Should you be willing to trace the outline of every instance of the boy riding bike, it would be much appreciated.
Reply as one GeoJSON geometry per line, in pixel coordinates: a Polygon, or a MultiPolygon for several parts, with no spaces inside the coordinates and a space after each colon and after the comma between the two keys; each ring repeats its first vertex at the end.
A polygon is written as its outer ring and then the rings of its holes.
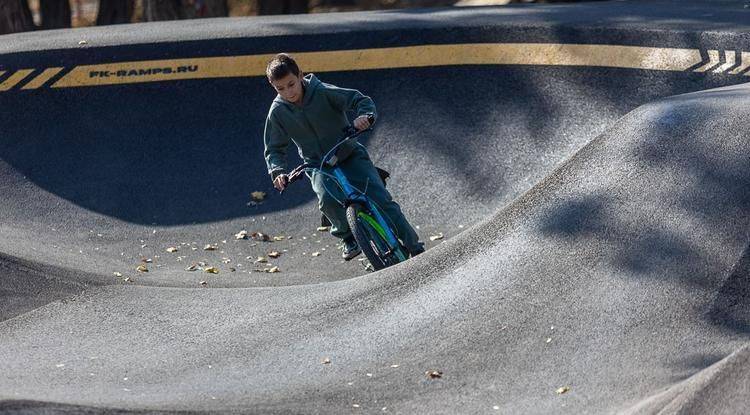
{"type": "MultiPolygon", "coordinates": [[[[356,90],[340,88],[320,82],[313,74],[303,75],[294,59],[286,54],[279,54],[267,64],[267,78],[278,94],[271,105],[267,118],[264,131],[265,157],[269,173],[277,190],[283,191],[288,184],[286,152],[290,138],[298,148],[300,155],[305,162],[320,163],[322,157],[336,145],[344,129],[350,125],[345,112],[354,111],[357,115],[352,124],[358,130],[364,130],[370,127],[376,116],[374,101],[356,90]]],[[[366,190],[366,194],[380,206],[394,225],[397,235],[412,257],[425,251],[418,236],[386,189],[365,148],[350,141],[336,151],[337,165],[356,188],[366,190]]],[[[350,260],[361,252],[347,222],[345,207],[326,191],[325,175],[313,172],[310,176],[312,187],[318,197],[320,210],[332,224],[330,233],[344,241],[343,259],[350,260]]]]}

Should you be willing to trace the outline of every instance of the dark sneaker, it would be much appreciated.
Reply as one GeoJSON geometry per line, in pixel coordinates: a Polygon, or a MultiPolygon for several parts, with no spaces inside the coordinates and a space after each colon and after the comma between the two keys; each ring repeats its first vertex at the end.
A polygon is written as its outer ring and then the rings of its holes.
{"type": "Polygon", "coordinates": [[[344,260],[348,261],[352,259],[361,253],[361,250],[356,241],[353,237],[344,240],[344,244],[343,249],[342,256],[344,260]]]}
{"type": "Polygon", "coordinates": [[[423,247],[420,247],[420,248],[413,250],[410,253],[410,257],[412,258],[426,251],[425,250],[423,247]]]}

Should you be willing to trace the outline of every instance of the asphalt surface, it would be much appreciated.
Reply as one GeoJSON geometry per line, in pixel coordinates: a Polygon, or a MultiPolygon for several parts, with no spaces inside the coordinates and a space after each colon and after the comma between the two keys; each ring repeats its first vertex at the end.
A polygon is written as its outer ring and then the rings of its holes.
{"type": "MultiPolygon", "coordinates": [[[[750,92],[745,75],[589,67],[477,65],[321,73],[322,81],[359,89],[373,97],[381,116],[374,132],[364,140],[376,164],[393,173],[388,186],[429,248],[425,254],[390,269],[371,274],[361,261],[341,262],[335,239],[319,230],[315,196],[304,181],[280,195],[272,190],[262,159],[262,126],[273,92],[262,77],[227,78],[0,93],[0,211],[0,413],[84,412],[407,413],[747,413],[750,306],[748,302],[750,146],[747,133],[750,92]],[[256,272],[255,258],[277,250],[279,273],[256,272]],[[234,238],[242,229],[281,237],[273,243],[234,238]],[[185,269],[197,261],[219,268],[219,275],[185,269]],[[253,190],[268,193],[261,205],[249,204],[253,190]]],[[[455,9],[199,21],[190,25],[167,23],[10,35],[0,41],[0,71],[40,65],[65,66],[127,60],[346,49],[429,43],[518,42],[592,43],[730,50],[748,44],[744,2],[633,2],[604,2],[590,4],[455,9]]]]}

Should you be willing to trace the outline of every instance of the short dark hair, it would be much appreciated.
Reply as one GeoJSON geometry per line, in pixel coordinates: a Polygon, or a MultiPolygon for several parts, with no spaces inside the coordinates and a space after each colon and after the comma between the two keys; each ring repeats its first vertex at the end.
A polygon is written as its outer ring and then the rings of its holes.
{"type": "Polygon", "coordinates": [[[266,74],[269,81],[274,81],[285,77],[290,73],[298,77],[300,73],[300,70],[295,60],[289,55],[285,53],[279,53],[271,60],[267,64],[266,74]]]}

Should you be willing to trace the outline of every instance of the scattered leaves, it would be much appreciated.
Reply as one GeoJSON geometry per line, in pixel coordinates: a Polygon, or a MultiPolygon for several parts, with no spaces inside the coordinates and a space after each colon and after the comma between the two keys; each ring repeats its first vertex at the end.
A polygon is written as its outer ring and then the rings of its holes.
{"type": "Polygon", "coordinates": [[[274,236],[273,239],[275,241],[281,241],[285,239],[286,239],[286,237],[282,235],[283,236],[274,236]]]}
{"type": "Polygon", "coordinates": [[[218,249],[216,245],[212,244],[208,244],[204,246],[203,250],[208,251],[213,251],[218,249]]]}
{"type": "Polygon", "coordinates": [[[272,258],[277,258],[282,254],[276,251],[274,251],[267,254],[267,255],[272,258]]]}
{"type": "Polygon", "coordinates": [[[313,257],[317,257],[321,255],[320,252],[314,252],[311,254],[313,257]]]}
{"type": "Polygon", "coordinates": [[[253,201],[259,202],[264,200],[266,196],[266,193],[261,191],[255,191],[251,193],[251,198],[252,196],[253,201]]]}
{"type": "Polygon", "coordinates": [[[154,261],[150,258],[143,258],[142,257],[141,262],[146,263],[151,263],[154,261]]]}
{"type": "Polygon", "coordinates": [[[139,265],[136,269],[137,273],[138,272],[144,273],[149,271],[147,267],[144,265],[139,265]]]}
{"type": "Polygon", "coordinates": [[[88,42],[86,40],[82,40],[77,43],[80,45],[86,45],[88,42]]]}
{"type": "Polygon", "coordinates": [[[274,267],[269,268],[267,272],[272,273],[276,273],[280,272],[280,269],[276,266],[272,266],[274,267]]]}
{"type": "Polygon", "coordinates": [[[115,272],[113,273],[115,277],[119,277],[118,278],[123,276],[124,275],[119,272],[115,272]]]}
{"type": "Polygon", "coordinates": [[[266,263],[268,262],[266,258],[264,257],[259,257],[253,262],[256,263],[266,263]]]}
{"type": "Polygon", "coordinates": [[[566,386],[565,386],[557,389],[556,392],[559,396],[560,395],[567,393],[569,390],[570,392],[570,387],[566,386]]]}
{"type": "Polygon", "coordinates": [[[428,378],[433,379],[442,378],[443,372],[435,370],[428,370],[430,371],[426,371],[425,374],[428,378]]]}
{"type": "Polygon", "coordinates": [[[124,277],[124,282],[130,282],[132,281],[131,278],[127,277],[125,279],[124,277]]]}
{"type": "Polygon", "coordinates": [[[323,232],[331,230],[329,226],[321,226],[317,228],[317,231],[323,232]]]}
{"type": "Polygon", "coordinates": [[[438,233],[438,234],[430,236],[430,240],[433,241],[440,240],[444,238],[444,237],[443,233],[438,233]]]}
{"type": "Polygon", "coordinates": [[[205,268],[204,271],[208,273],[214,274],[218,274],[219,273],[219,269],[215,267],[208,267],[210,268],[205,268]]]}
{"type": "Polygon", "coordinates": [[[179,251],[177,247],[168,247],[166,250],[167,252],[172,253],[179,251]]]}
{"type": "Polygon", "coordinates": [[[240,240],[247,239],[248,235],[248,232],[245,230],[241,230],[241,231],[234,235],[234,236],[236,240],[240,240]]]}

